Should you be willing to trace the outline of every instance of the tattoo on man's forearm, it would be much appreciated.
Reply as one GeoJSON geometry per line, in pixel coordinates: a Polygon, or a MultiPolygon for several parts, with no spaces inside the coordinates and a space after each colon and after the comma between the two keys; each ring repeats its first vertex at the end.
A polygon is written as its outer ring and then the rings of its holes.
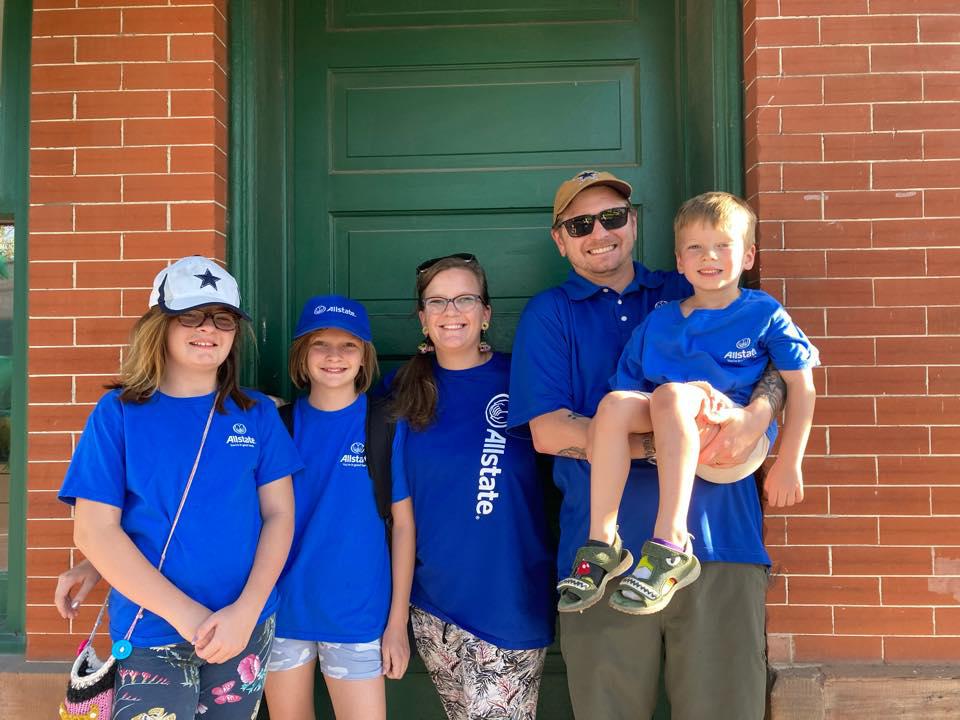
{"type": "Polygon", "coordinates": [[[587,459],[585,449],[576,447],[569,447],[556,452],[557,456],[585,460],[587,459]]]}
{"type": "Polygon", "coordinates": [[[773,416],[777,417],[784,406],[786,395],[786,386],[780,374],[772,364],[769,363],[763,375],[758,382],[751,396],[751,401],[758,398],[762,397],[766,398],[771,407],[773,416]]]}

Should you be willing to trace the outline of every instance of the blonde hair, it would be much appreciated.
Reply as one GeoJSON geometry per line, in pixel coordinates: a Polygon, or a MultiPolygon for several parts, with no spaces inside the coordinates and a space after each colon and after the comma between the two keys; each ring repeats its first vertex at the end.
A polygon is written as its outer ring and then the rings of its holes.
{"type": "MultiPolygon", "coordinates": [[[[288,364],[289,375],[294,385],[300,390],[310,386],[310,378],[307,364],[310,346],[317,336],[324,329],[319,329],[296,339],[291,346],[288,364]]],[[[376,349],[372,343],[362,340],[363,356],[360,369],[354,380],[355,389],[359,393],[364,393],[370,388],[379,371],[376,349]]]]}
{"type": "MultiPolygon", "coordinates": [[[[158,307],[153,306],[139,319],[132,330],[130,343],[125,352],[118,380],[106,387],[121,390],[120,400],[124,402],[144,403],[156,392],[163,378],[166,367],[166,349],[167,329],[176,316],[164,314],[158,307]]],[[[238,317],[238,328],[228,356],[217,370],[218,392],[216,409],[225,414],[225,398],[229,396],[242,410],[249,410],[256,402],[243,392],[238,381],[242,336],[250,331],[245,321],[238,317]]]]}
{"type": "Polygon", "coordinates": [[[675,245],[678,240],[680,231],[687,226],[698,223],[704,223],[729,233],[742,232],[745,250],[755,245],[755,234],[757,218],[751,207],[741,198],[726,192],[714,191],[698,195],[684,202],[676,214],[674,221],[675,245]]]}

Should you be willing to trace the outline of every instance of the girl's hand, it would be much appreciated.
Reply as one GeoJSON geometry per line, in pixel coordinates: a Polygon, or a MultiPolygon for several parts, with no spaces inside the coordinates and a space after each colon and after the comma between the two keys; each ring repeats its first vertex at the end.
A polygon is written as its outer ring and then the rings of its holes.
{"type": "Polygon", "coordinates": [[[93,588],[101,580],[101,575],[88,560],[84,560],[80,563],[59,575],[54,597],[55,604],[60,615],[66,619],[75,619],[77,615],[77,610],[82,602],[93,588]]]}
{"type": "Polygon", "coordinates": [[[408,666],[410,656],[410,652],[406,621],[402,623],[398,622],[388,624],[381,641],[383,672],[386,677],[397,680],[402,678],[408,666]]]}
{"type": "Polygon", "coordinates": [[[177,631],[187,642],[194,642],[198,634],[198,630],[205,621],[212,616],[211,610],[202,605],[191,600],[176,614],[170,617],[164,617],[177,631]]]}
{"type": "Polygon", "coordinates": [[[195,645],[197,656],[211,663],[217,664],[225,662],[237,656],[248,645],[260,612],[252,612],[244,606],[234,603],[211,615],[196,629],[196,636],[192,641],[195,645]]]}

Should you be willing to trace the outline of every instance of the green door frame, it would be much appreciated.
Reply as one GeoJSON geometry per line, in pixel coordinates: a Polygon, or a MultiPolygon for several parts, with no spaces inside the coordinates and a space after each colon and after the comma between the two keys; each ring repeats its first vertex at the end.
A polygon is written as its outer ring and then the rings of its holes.
{"type": "Polygon", "coordinates": [[[5,0],[3,21],[2,70],[0,77],[0,217],[14,220],[16,249],[14,267],[13,356],[9,470],[10,478],[8,569],[6,574],[0,574],[0,652],[22,652],[24,648],[25,595],[26,457],[27,440],[26,417],[27,277],[29,121],[31,24],[32,4],[29,0],[5,0]]]}
{"type": "MultiPolygon", "coordinates": [[[[240,284],[246,306],[255,318],[258,353],[248,353],[245,381],[272,393],[289,394],[290,386],[286,376],[286,352],[290,339],[292,304],[292,156],[292,85],[291,0],[233,0],[230,4],[230,181],[228,261],[240,284]]],[[[741,19],[741,4],[735,0],[697,0],[694,11],[692,0],[676,0],[679,116],[684,167],[681,190],[684,198],[711,189],[743,193],[741,19]]]]}

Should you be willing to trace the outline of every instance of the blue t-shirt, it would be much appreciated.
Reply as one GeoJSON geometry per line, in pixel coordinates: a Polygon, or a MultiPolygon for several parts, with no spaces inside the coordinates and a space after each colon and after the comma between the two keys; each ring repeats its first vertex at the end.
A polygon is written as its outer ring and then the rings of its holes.
{"type": "Polygon", "coordinates": [[[621,355],[617,370],[609,382],[613,390],[649,390],[668,382],[706,381],[739,405],[747,405],[756,384],[771,360],[777,369],[786,371],[810,368],[819,364],[818,352],[780,304],[766,292],[744,289],[732,303],[721,309],[695,309],[685,318],[677,300],[655,310],[636,328],[621,355]]]}
{"type": "MultiPolygon", "coordinates": [[[[635,277],[622,293],[595,284],[571,271],[567,281],[532,298],[524,310],[516,332],[510,388],[512,404],[510,418],[511,431],[524,434],[530,419],[563,408],[591,418],[608,387],[608,381],[634,328],[656,307],[692,295],[691,285],[677,272],[653,272],[635,262],[635,277]]],[[[688,519],[688,529],[695,535],[694,548],[700,560],[770,564],[762,539],[762,513],[753,476],[732,484],[715,484],[696,479],[688,519]]],[[[554,462],[554,481],[563,494],[560,518],[561,534],[557,565],[558,577],[568,576],[576,550],[588,539],[590,503],[590,464],[582,460],[557,456],[554,462]]],[[[644,541],[652,535],[659,497],[656,468],[644,461],[633,461],[619,509],[621,538],[637,559],[644,541]]]]}
{"type": "MultiPolygon", "coordinates": [[[[243,591],[252,567],[262,525],[257,488],[297,471],[303,465],[271,399],[259,392],[244,390],[257,404],[245,412],[228,397],[225,403],[226,414],[215,412],[196,473],[166,556],[161,573],[188,596],[215,612],[234,602],[243,591]]],[[[105,394],[91,413],[70,464],[58,498],[72,505],[78,497],[121,508],[121,527],[149,562],[157,566],[197,453],[214,395],[185,398],[174,398],[158,391],[143,404],[121,402],[118,389],[105,394]]],[[[146,610],[130,638],[134,647],[149,647],[183,641],[169,622],[146,610]]],[[[110,632],[115,640],[125,635],[138,606],[113,589],[110,598],[110,632]]],[[[277,592],[273,590],[260,615],[260,621],[277,610],[277,592]]]]}
{"type": "MultiPolygon", "coordinates": [[[[365,446],[366,396],[361,394],[350,406],[336,411],[322,411],[312,407],[306,398],[297,399],[294,409],[295,443],[306,466],[293,477],[296,508],[296,531],[290,554],[278,584],[280,602],[277,613],[277,637],[313,641],[359,643],[380,639],[386,626],[392,594],[391,565],[384,524],[377,510],[373,484],[366,465],[365,446]]],[[[394,474],[392,500],[397,503],[409,496],[402,474],[394,474]]],[[[394,439],[394,454],[399,457],[402,439],[400,431],[394,439]]]]}
{"type": "Polygon", "coordinates": [[[408,431],[403,454],[407,481],[412,496],[417,532],[417,555],[410,603],[501,648],[530,649],[547,646],[553,641],[555,617],[552,559],[548,544],[542,490],[537,474],[535,453],[529,439],[507,436],[509,356],[497,353],[483,365],[464,370],[446,370],[433,363],[439,398],[435,421],[423,431],[408,431]]]}

